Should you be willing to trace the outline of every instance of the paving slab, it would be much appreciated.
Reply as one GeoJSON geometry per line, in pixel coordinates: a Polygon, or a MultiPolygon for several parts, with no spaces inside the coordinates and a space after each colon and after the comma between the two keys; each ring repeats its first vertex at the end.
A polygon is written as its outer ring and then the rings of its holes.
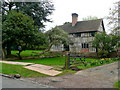
{"type": "Polygon", "coordinates": [[[63,72],[59,71],[51,70],[44,69],[42,67],[42,69],[37,67],[29,66],[25,66],[27,67],[23,67],[34,71],[36,71],[40,73],[46,74],[51,76],[55,76],[63,72]]]}
{"type": "Polygon", "coordinates": [[[39,64],[29,63],[19,62],[5,61],[0,61],[0,63],[14,64],[21,65],[30,65],[23,68],[25,68],[35,71],[45,74],[52,76],[55,76],[61,73],[62,73],[62,72],[54,70],[50,70],[54,68],[53,67],[45,65],[39,64]]]}
{"type": "Polygon", "coordinates": [[[11,64],[24,65],[32,65],[34,63],[30,63],[18,62],[6,61],[0,61],[0,63],[4,63],[11,64]]]}
{"type": "Polygon", "coordinates": [[[33,64],[35,65],[31,65],[29,66],[36,67],[42,69],[48,70],[53,68],[53,67],[40,64],[33,64]]]}

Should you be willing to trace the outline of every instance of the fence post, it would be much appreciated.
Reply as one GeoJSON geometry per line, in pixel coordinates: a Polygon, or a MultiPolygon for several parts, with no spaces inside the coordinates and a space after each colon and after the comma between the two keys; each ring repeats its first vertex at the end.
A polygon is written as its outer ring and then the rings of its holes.
{"type": "Polygon", "coordinates": [[[70,63],[70,54],[67,53],[66,55],[65,64],[65,69],[69,69],[70,63]]]}

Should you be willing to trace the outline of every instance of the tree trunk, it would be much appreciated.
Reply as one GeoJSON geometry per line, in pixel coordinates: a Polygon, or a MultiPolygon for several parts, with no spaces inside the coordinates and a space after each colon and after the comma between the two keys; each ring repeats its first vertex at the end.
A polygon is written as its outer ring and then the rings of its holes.
{"type": "Polygon", "coordinates": [[[22,50],[19,50],[18,57],[21,61],[22,59],[22,58],[20,54],[21,54],[22,50]]]}
{"type": "Polygon", "coordinates": [[[3,47],[2,50],[2,58],[6,58],[6,51],[3,47]]]}
{"type": "Polygon", "coordinates": [[[50,51],[51,48],[53,44],[50,44],[50,45],[47,50],[44,51],[50,51]]]}
{"type": "Polygon", "coordinates": [[[97,58],[98,56],[98,48],[96,48],[97,58]]]}
{"type": "Polygon", "coordinates": [[[9,3],[9,11],[11,11],[12,7],[12,3],[10,1],[9,3]]]}
{"type": "Polygon", "coordinates": [[[7,56],[10,56],[11,54],[11,48],[10,44],[7,44],[7,56]]]}

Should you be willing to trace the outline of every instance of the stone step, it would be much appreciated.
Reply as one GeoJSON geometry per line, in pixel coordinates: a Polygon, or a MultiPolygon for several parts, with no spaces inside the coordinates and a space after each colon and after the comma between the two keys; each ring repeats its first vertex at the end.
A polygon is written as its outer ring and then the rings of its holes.
{"type": "Polygon", "coordinates": [[[50,70],[38,68],[39,67],[26,66],[27,67],[23,67],[34,71],[36,71],[40,73],[47,74],[45,75],[55,76],[63,72],[60,71],[50,70]]]}
{"type": "Polygon", "coordinates": [[[54,67],[43,65],[39,64],[35,64],[30,66],[35,67],[42,69],[48,70],[53,68],[54,67]]]}

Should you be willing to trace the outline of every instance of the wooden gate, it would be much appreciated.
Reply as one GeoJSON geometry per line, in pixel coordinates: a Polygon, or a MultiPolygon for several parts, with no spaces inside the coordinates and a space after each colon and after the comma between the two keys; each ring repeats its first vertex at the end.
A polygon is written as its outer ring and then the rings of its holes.
{"type": "Polygon", "coordinates": [[[65,67],[67,69],[69,69],[71,65],[80,65],[82,62],[84,65],[85,61],[85,56],[73,54],[68,54],[66,58],[65,67]]]}

